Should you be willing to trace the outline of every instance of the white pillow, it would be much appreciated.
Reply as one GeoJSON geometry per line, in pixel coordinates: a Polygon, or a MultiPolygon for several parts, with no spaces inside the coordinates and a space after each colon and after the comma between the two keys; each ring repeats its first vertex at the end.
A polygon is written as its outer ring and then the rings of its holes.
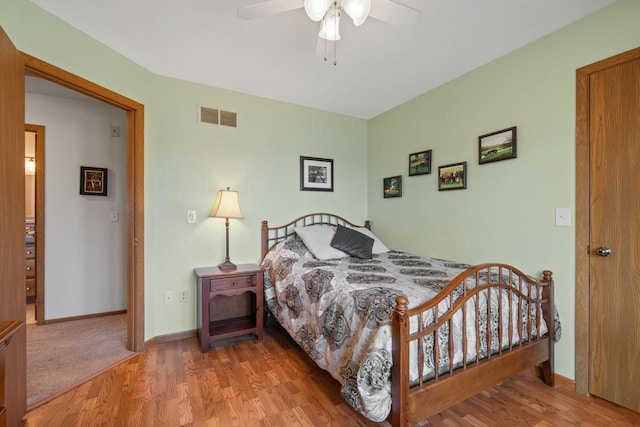
{"type": "Polygon", "coordinates": [[[368,236],[369,237],[374,239],[374,244],[372,249],[372,253],[379,254],[389,252],[389,250],[379,238],[370,230],[364,227],[350,227],[368,236]]]}
{"type": "Polygon", "coordinates": [[[325,260],[345,257],[347,254],[337,249],[333,248],[330,244],[336,231],[334,227],[323,225],[310,225],[312,226],[300,227],[295,227],[294,230],[310,251],[318,260],[325,260]]]}

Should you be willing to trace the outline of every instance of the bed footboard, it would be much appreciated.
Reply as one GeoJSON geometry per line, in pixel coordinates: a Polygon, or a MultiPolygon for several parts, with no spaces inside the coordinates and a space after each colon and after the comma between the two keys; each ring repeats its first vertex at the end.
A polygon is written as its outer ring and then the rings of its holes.
{"type": "Polygon", "coordinates": [[[467,270],[456,277],[433,299],[418,307],[409,310],[407,297],[397,297],[393,323],[392,405],[391,422],[394,427],[407,426],[436,414],[528,368],[541,365],[545,383],[553,387],[553,345],[554,341],[553,296],[553,280],[551,271],[543,271],[543,281],[535,281],[513,267],[503,264],[484,264],[467,270]],[[429,358],[438,367],[428,372],[424,367],[429,358]],[[462,325],[459,336],[453,337],[454,321],[462,325]],[[547,333],[540,334],[543,319],[547,326],[547,333]],[[409,379],[413,362],[413,372],[417,371],[417,378],[409,379]]]}

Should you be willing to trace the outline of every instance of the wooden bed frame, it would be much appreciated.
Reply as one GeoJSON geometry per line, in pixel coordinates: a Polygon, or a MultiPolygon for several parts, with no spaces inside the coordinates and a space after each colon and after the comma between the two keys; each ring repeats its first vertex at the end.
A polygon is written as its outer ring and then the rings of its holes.
{"type": "MultiPolygon", "coordinates": [[[[550,386],[554,385],[553,357],[554,349],[553,283],[551,271],[544,270],[542,281],[535,281],[517,269],[505,264],[482,264],[468,269],[456,277],[431,300],[413,309],[408,309],[408,299],[402,295],[396,298],[396,308],[392,322],[393,346],[392,389],[392,408],[389,420],[394,427],[408,426],[442,411],[522,371],[540,366],[544,382],[550,386]],[[434,359],[438,360],[441,352],[449,352],[450,365],[445,373],[435,372],[434,379],[420,380],[418,384],[409,384],[409,349],[412,342],[420,340],[451,321],[455,313],[462,313],[463,325],[467,318],[466,302],[485,290],[489,295],[497,291],[498,305],[498,342],[502,342],[503,335],[512,336],[513,328],[518,328],[520,340],[494,352],[478,362],[464,360],[461,366],[453,366],[455,343],[450,338],[448,348],[440,348],[439,339],[434,339],[434,359]],[[547,335],[532,337],[532,312],[540,312],[540,307],[548,329],[547,335]],[[436,309],[436,322],[428,327],[423,327],[423,317],[439,303],[448,300],[451,308],[444,313],[438,314],[436,309]],[[529,303],[528,319],[525,325],[520,314],[517,322],[512,322],[512,297],[520,312],[525,301],[529,303]],[[411,334],[409,328],[411,318],[417,318],[418,331],[411,334]],[[509,304],[509,319],[505,321],[502,315],[502,304],[509,304]],[[522,340],[523,332],[532,339],[522,340]],[[485,284],[487,277],[491,277],[490,283],[485,284]],[[508,323],[508,328],[503,328],[503,322],[508,323]],[[454,300],[454,290],[459,298],[454,300]]],[[[278,227],[269,227],[267,220],[262,222],[262,258],[275,243],[295,237],[294,227],[322,224],[358,226],[340,217],[326,213],[312,213],[278,227]]],[[[424,357],[423,346],[418,344],[419,378],[423,378],[422,368],[424,357]]],[[[480,337],[478,304],[469,304],[475,306],[476,336],[480,337]]],[[[463,328],[462,348],[463,354],[467,354],[466,328],[463,328]]],[[[491,333],[486,333],[487,348],[492,348],[491,333]]],[[[535,322],[536,330],[540,328],[540,316],[536,316],[535,322]]],[[[491,304],[487,304],[487,318],[491,318],[491,304]]],[[[480,340],[476,340],[476,354],[479,354],[480,340]]],[[[367,220],[364,226],[370,230],[370,224],[367,220]]]]}

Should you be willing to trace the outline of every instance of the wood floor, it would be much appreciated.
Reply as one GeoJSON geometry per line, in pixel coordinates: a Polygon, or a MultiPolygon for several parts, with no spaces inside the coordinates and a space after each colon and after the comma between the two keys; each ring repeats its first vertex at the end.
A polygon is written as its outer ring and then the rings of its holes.
{"type": "MultiPolygon", "coordinates": [[[[261,343],[251,340],[214,349],[203,355],[195,338],[156,345],[27,414],[24,426],[215,426],[388,426],[388,423],[373,423],[352,411],[341,399],[338,383],[329,375],[318,368],[278,326],[266,329],[265,338],[261,343]]],[[[640,415],[597,398],[589,398],[575,394],[567,380],[554,388],[548,387],[530,372],[526,372],[506,381],[428,420],[423,425],[446,426],[621,426],[640,425],[640,415]]]]}

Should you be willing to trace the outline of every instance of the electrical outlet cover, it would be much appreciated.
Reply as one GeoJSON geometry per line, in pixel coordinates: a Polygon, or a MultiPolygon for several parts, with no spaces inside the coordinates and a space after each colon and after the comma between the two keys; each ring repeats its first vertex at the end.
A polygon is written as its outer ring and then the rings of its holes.
{"type": "Polygon", "coordinates": [[[173,304],[174,302],[174,295],[173,291],[165,291],[164,296],[165,305],[166,304],[173,304]]]}
{"type": "Polygon", "coordinates": [[[186,303],[188,300],[188,291],[186,290],[181,290],[179,293],[179,303],[186,303]]]}

